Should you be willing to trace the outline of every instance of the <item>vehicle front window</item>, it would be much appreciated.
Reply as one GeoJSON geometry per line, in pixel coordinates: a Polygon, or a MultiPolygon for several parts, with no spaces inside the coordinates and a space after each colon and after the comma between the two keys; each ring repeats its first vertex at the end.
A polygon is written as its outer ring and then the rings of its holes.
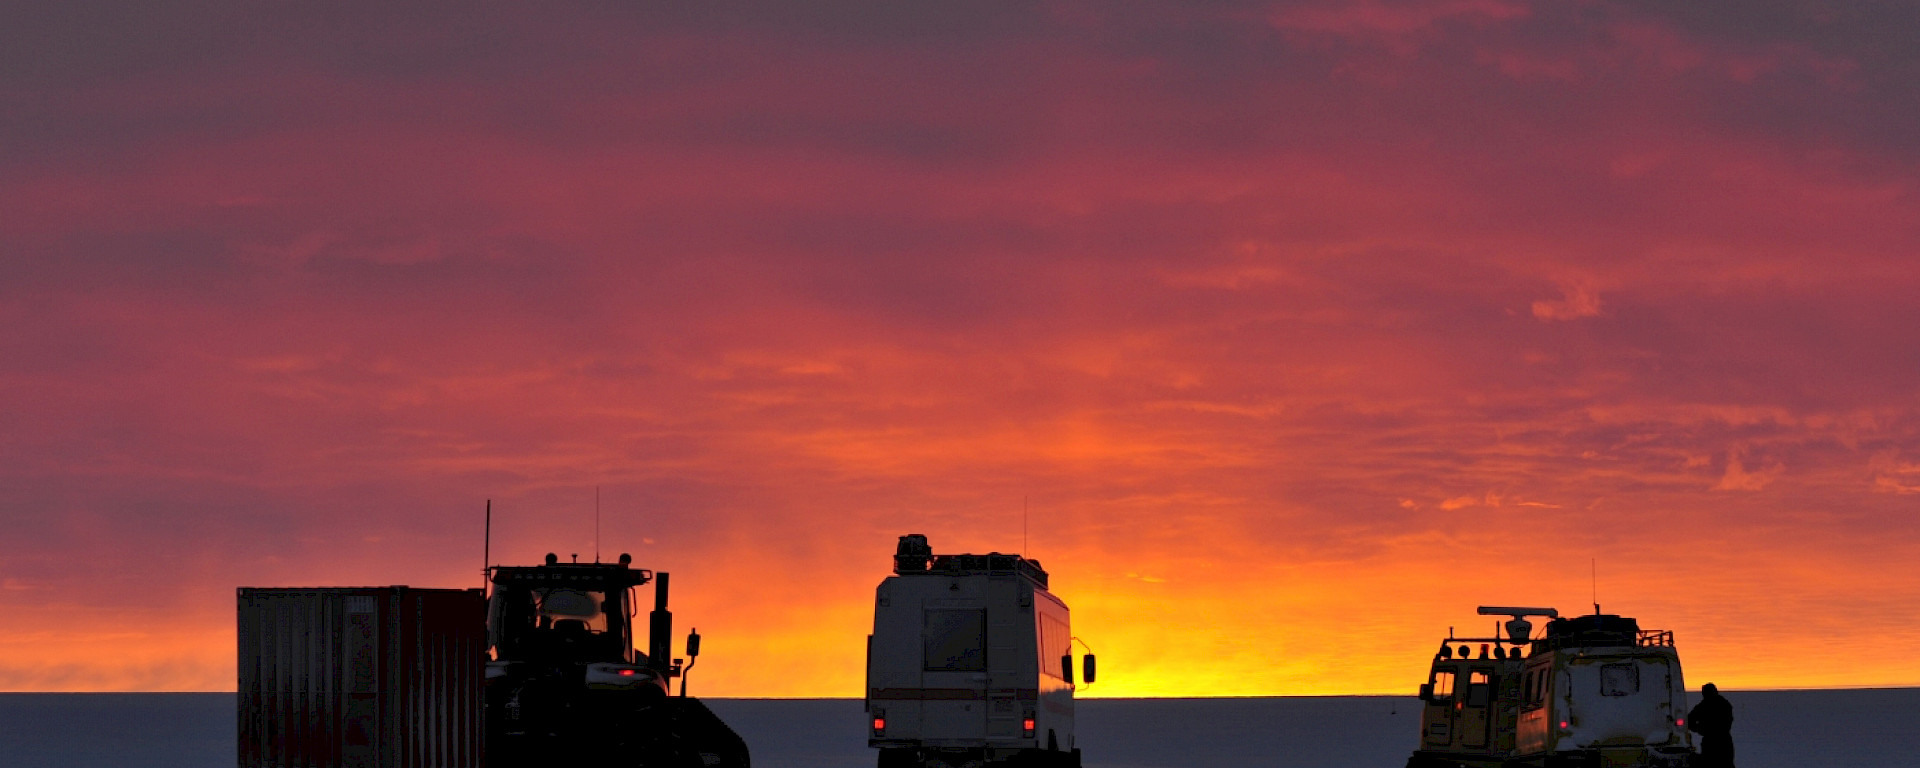
{"type": "Polygon", "coordinates": [[[571,629],[599,633],[606,632],[607,620],[602,607],[605,602],[605,595],[601,592],[557,587],[534,590],[539,626],[543,628],[565,630],[571,629]]]}
{"type": "Polygon", "coordinates": [[[1490,703],[1491,685],[1491,678],[1488,672],[1475,670],[1470,673],[1467,701],[1467,706],[1485,706],[1490,703]]]}

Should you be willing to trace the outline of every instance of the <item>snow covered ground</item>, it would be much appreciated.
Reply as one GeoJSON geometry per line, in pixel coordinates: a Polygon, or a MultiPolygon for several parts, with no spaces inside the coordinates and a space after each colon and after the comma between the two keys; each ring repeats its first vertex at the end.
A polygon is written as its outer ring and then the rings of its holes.
{"type": "MultiPolygon", "coordinates": [[[[1316,768],[1401,768],[1417,731],[1417,703],[1410,697],[1291,697],[1244,699],[1087,700],[1080,702],[1081,744],[1090,768],[1207,768],[1257,766],[1316,768]]],[[[234,765],[234,702],[232,694],[0,694],[0,766],[15,768],[221,768],[234,765]]],[[[1920,689],[1878,689],[1837,691],[1729,692],[1737,717],[1735,735],[1741,768],[1920,768],[1920,689]]],[[[875,760],[866,745],[859,700],[709,700],[710,705],[749,740],[757,768],[868,768],[875,760]]]]}

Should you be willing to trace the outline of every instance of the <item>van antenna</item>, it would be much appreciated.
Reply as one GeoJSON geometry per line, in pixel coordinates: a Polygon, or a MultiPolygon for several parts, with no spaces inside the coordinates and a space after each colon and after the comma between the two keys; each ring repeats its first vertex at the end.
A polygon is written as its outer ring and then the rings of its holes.
{"type": "Polygon", "coordinates": [[[596,564],[600,563],[600,554],[598,549],[600,534],[600,486],[596,483],[595,494],[594,561],[596,564]]]}
{"type": "Polygon", "coordinates": [[[483,538],[483,597],[490,592],[490,540],[491,518],[491,502],[489,498],[486,502],[485,524],[483,538]]]}
{"type": "Polygon", "coordinates": [[[1023,556],[1028,559],[1032,559],[1028,541],[1028,531],[1029,511],[1028,496],[1023,494],[1023,525],[1022,530],[1023,538],[1021,551],[1023,556]]]}

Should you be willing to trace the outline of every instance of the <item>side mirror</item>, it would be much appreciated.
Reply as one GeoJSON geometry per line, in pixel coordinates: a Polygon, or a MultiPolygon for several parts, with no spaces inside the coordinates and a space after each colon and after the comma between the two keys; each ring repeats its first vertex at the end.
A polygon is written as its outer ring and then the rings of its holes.
{"type": "Polygon", "coordinates": [[[696,657],[700,654],[700,636],[696,629],[689,632],[686,648],[686,655],[691,658],[696,657]]]}
{"type": "Polygon", "coordinates": [[[1096,676],[1096,657],[1092,654],[1086,654],[1084,657],[1084,678],[1085,682],[1090,684],[1095,682],[1096,676]]]}
{"type": "Polygon", "coordinates": [[[1070,685],[1074,683],[1074,671],[1073,658],[1070,653],[1061,657],[1061,670],[1066,683],[1070,685]]]}
{"type": "Polygon", "coordinates": [[[1424,683],[1419,686],[1418,698],[1423,701],[1431,701],[1433,697],[1433,683],[1424,683]]]}

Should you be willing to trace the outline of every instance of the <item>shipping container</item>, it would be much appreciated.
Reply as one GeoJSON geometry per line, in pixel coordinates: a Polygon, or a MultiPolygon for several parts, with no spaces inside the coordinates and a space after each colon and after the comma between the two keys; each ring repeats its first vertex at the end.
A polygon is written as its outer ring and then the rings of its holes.
{"type": "Polygon", "coordinates": [[[245,768],[477,768],[484,764],[482,709],[486,654],[485,601],[481,591],[393,587],[245,588],[238,589],[238,766],[245,768]]]}

